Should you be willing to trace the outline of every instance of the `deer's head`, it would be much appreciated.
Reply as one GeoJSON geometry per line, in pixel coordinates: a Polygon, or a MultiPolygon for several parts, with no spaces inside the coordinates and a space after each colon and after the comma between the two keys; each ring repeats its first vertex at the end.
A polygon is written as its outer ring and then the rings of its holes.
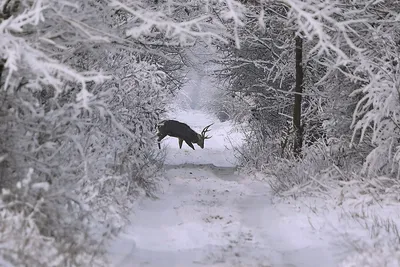
{"type": "Polygon", "coordinates": [[[209,127],[213,125],[213,123],[207,126],[202,130],[201,134],[198,134],[198,139],[197,143],[203,150],[204,146],[204,140],[209,139],[213,136],[206,136],[206,134],[209,130],[209,127]]]}

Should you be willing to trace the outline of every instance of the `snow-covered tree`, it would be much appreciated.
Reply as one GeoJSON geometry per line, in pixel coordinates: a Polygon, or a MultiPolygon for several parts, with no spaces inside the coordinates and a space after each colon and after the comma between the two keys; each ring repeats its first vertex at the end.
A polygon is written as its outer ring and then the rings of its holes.
{"type": "MultiPolygon", "coordinates": [[[[350,96],[357,99],[358,103],[354,110],[352,126],[354,130],[353,139],[353,144],[365,141],[372,146],[366,158],[364,169],[368,175],[389,174],[397,175],[398,165],[397,152],[398,148],[397,105],[399,83],[398,80],[400,43],[399,26],[399,19],[400,4],[395,1],[378,2],[374,1],[351,1],[343,4],[327,1],[319,5],[313,5],[312,1],[305,3],[301,1],[289,1],[292,7],[291,13],[302,31],[308,39],[315,38],[319,40],[313,50],[317,56],[324,57],[323,65],[329,67],[324,81],[337,78],[339,74],[346,80],[353,83],[354,90],[350,96]]],[[[342,88],[330,88],[339,92],[342,88]]]]}
{"type": "MultiPolygon", "coordinates": [[[[242,46],[239,51],[232,46],[222,47],[223,61],[226,67],[218,75],[227,77],[230,97],[234,97],[246,105],[245,110],[251,120],[246,126],[250,132],[247,144],[242,151],[246,161],[255,160],[256,166],[260,167],[271,159],[281,156],[279,144],[287,147],[286,138],[279,140],[286,120],[290,121],[292,116],[290,100],[293,96],[294,78],[294,44],[295,36],[300,36],[303,40],[303,66],[305,74],[302,108],[302,125],[305,131],[304,143],[309,146],[314,143],[319,146],[317,139],[322,137],[323,141],[321,147],[305,151],[304,157],[318,158],[314,168],[331,168],[334,164],[340,167],[350,167],[348,174],[363,163],[362,174],[372,176],[387,175],[393,177],[398,175],[398,128],[397,115],[399,52],[399,3],[395,1],[339,1],[289,0],[281,2],[275,1],[245,2],[245,26],[238,31],[242,46]]],[[[287,172],[294,168],[292,159],[280,166],[287,165],[287,172]]],[[[286,134],[290,137],[292,132],[289,126],[286,134]]],[[[282,173],[278,176],[291,176],[282,173]]],[[[304,174],[305,182],[309,175],[304,174]]]]}
{"type": "MultiPolygon", "coordinates": [[[[105,264],[104,251],[106,240],[122,226],[130,209],[130,203],[143,194],[151,195],[154,191],[159,163],[157,146],[154,145],[155,125],[174,86],[170,81],[174,79],[179,47],[191,45],[199,38],[210,43],[213,38],[227,38],[210,6],[199,5],[197,1],[188,2],[170,1],[161,3],[144,1],[82,0],[55,1],[3,0],[0,4],[0,89],[0,186],[2,190],[1,207],[0,261],[13,266],[92,266],[105,264]],[[184,17],[186,13],[195,12],[196,16],[184,17]]],[[[225,20],[231,20],[236,6],[222,4],[219,8],[225,20]]]]}
{"type": "MultiPolygon", "coordinates": [[[[247,126],[249,131],[246,153],[246,157],[259,158],[264,158],[264,161],[268,160],[268,155],[281,154],[282,149],[286,151],[289,146],[287,140],[288,135],[283,135],[288,122],[292,125],[293,105],[295,82],[295,47],[294,28],[289,28],[287,19],[288,7],[285,3],[271,2],[266,5],[249,3],[247,7],[245,27],[239,30],[242,43],[241,50],[231,46],[220,46],[224,58],[218,62],[224,66],[217,74],[229,88],[227,94],[236,101],[242,102],[241,108],[235,110],[239,114],[247,114],[247,126]]],[[[237,116],[241,121],[244,116],[237,116]]],[[[291,138],[290,143],[295,139],[291,138]]]]}

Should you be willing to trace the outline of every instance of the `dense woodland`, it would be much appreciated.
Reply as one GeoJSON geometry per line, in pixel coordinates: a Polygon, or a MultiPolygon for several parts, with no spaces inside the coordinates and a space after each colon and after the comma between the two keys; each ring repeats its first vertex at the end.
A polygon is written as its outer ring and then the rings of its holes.
{"type": "MultiPolygon", "coordinates": [[[[105,251],[108,241],[125,224],[132,205],[139,196],[154,197],[161,172],[164,152],[156,147],[155,125],[181,87],[185,77],[186,49],[197,47],[209,48],[218,56],[213,59],[216,102],[210,102],[207,107],[223,120],[228,118],[242,128],[246,136],[245,146],[237,148],[242,171],[259,171],[270,177],[268,181],[277,195],[295,198],[304,195],[318,195],[333,189],[344,202],[347,197],[369,194],[373,202],[398,201],[400,189],[400,2],[393,0],[264,0],[258,1],[156,0],[0,0],[0,186],[1,190],[0,225],[0,260],[14,266],[106,266],[105,251]]],[[[400,250],[398,238],[394,248],[400,250]]]]}

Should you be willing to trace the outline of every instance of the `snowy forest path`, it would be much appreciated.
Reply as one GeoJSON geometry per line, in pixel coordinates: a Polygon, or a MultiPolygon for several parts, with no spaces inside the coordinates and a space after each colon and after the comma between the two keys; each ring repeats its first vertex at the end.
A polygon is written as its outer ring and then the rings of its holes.
{"type": "MultiPolygon", "coordinates": [[[[228,123],[217,122],[213,127],[213,139],[207,140],[204,150],[197,147],[195,151],[186,146],[179,150],[177,139],[169,138],[164,142],[168,144],[165,171],[166,178],[162,187],[163,191],[157,200],[147,199],[141,202],[138,209],[134,211],[132,222],[112,245],[110,250],[113,266],[120,267],[146,266],[153,267],[185,267],[198,266],[233,267],[297,267],[330,266],[328,248],[310,233],[307,218],[303,217],[298,224],[299,215],[282,212],[272,204],[270,187],[264,182],[248,179],[237,174],[233,153],[225,138],[228,130],[232,139],[240,139],[239,135],[235,137],[228,123]],[[325,262],[321,266],[321,258],[325,262]]],[[[197,129],[209,121],[204,114],[196,114],[197,121],[189,125],[197,129]]]]}

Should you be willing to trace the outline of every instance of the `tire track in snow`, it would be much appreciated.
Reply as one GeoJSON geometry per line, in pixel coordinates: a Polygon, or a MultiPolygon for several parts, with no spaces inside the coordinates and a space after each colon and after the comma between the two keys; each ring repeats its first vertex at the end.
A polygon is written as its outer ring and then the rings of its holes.
{"type": "Polygon", "coordinates": [[[129,255],[122,253],[119,263],[114,266],[152,266],[157,267],[172,266],[233,266],[270,266],[270,257],[280,258],[281,254],[274,251],[256,229],[243,225],[243,220],[246,216],[242,214],[241,205],[246,202],[253,192],[249,187],[236,181],[229,181],[220,179],[207,169],[185,167],[169,168],[167,175],[170,182],[167,186],[166,191],[157,201],[145,201],[132,222],[132,226],[127,229],[124,237],[135,242],[135,251],[129,250],[129,255]]]}

